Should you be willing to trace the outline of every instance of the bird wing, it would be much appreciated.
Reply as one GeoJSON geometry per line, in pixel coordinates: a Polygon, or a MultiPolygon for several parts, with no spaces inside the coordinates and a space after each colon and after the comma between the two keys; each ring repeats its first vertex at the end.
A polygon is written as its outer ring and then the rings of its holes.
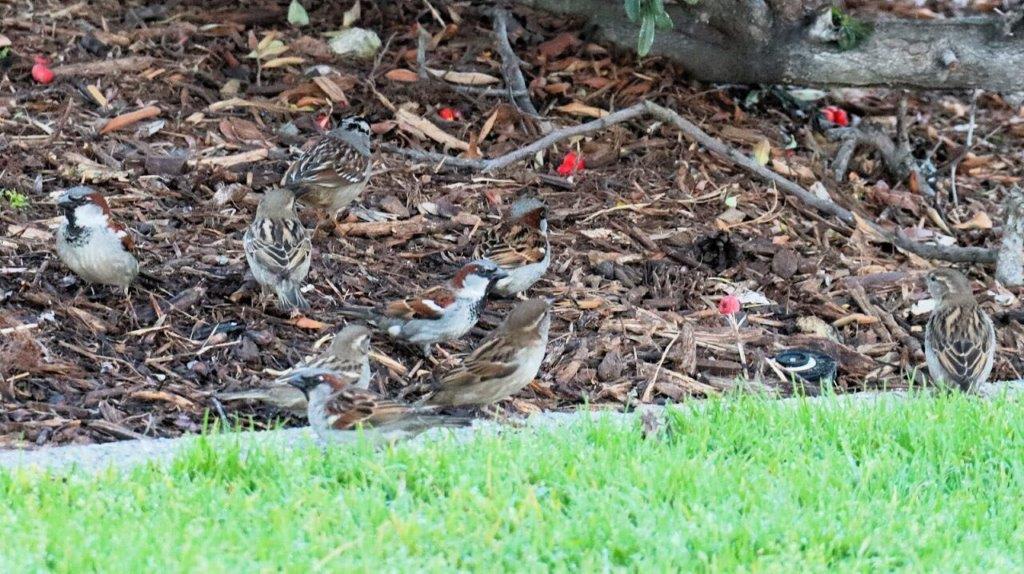
{"type": "Polygon", "coordinates": [[[251,253],[256,262],[270,273],[282,278],[288,278],[309,259],[311,252],[311,242],[305,230],[297,219],[276,219],[260,218],[253,222],[244,239],[247,252],[251,253]]]}
{"type": "Polygon", "coordinates": [[[336,430],[350,430],[361,424],[370,427],[381,426],[418,413],[422,410],[393,400],[385,398],[371,391],[350,387],[346,387],[332,395],[328,400],[325,409],[329,425],[336,430]]]}
{"type": "Polygon", "coordinates": [[[469,386],[482,380],[490,380],[508,376],[514,373],[517,368],[515,361],[516,349],[509,345],[505,345],[500,338],[493,337],[486,340],[466,358],[462,365],[451,370],[442,377],[438,384],[439,388],[455,388],[469,386]]]}
{"type": "Polygon", "coordinates": [[[961,386],[974,383],[983,375],[995,346],[993,325],[990,320],[976,304],[968,305],[953,305],[947,308],[937,309],[929,320],[928,341],[938,361],[955,383],[961,386]]]}
{"type": "Polygon", "coordinates": [[[456,299],[455,294],[451,289],[443,286],[438,286],[422,293],[415,298],[393,301],[386,306],[383,312],[385,316],[407,320],[418,319],[437,319],[443,316],[448,308],[454,304],[456,299]]]}
{"type": "Polygon", "coordinates": [[[495,232],[488,235],[480,254],[504,268],[518,267],[543,260],[547,252],[547,242],[545,236],[537,229],[522,224],[501,225],[495,232]]]}
{"type": "Polygon", "coordinates": [[[327,187],[333,188],[358,183],[364,179],[371,160],[369,156],[365,155],[354,147],[335,137],[325,136],[309,150],[301,155],[289,168],[283,178],[283,186],[304,186],[327,187]]]}

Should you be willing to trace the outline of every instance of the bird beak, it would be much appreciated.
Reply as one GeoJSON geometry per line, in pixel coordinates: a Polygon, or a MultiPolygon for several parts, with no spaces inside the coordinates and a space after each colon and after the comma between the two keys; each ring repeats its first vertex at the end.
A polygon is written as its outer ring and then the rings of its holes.
{"type": "Polygon", "coordinates": [[[308,380],[300,376],[294,376],[294,375],[285,379],[285,382],[301,391],[307,400],[309,400],[309,394],[310,386],[308,380]]]}

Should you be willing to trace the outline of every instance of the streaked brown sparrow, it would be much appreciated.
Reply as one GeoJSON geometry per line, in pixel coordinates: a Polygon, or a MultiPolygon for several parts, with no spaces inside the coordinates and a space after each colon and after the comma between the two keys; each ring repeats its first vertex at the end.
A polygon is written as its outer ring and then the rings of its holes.
{"type": "Polygon", "coordinates": [[[72,271],[86,282],[127,288],[139,273],[138,261],[132,253],[134,246],[133,241],[124,226],[114,220],[108,202],[97,192],[88,186],[78,186],[68,189],[60,197],[56,203],[66,217],[56,233],[57,255],[72,271]]]}
{"type": "Polygon", "coordinates": [[[393,301],[378,309],[359,307],[342,307],[339,312],[348,316],[365,320],[383,330],[395,339],[421,347],[425,355],[430,356],[430,346],[436,343],[458,339],[468,333],[476,323],[484,305],[488,293],[495,282],[507,276],[495,263],[485,260],[477,260],[463,266],[448,284],[432,288],[412,298],[393,301]]]}
{"type": "Polygon", "coordinates": [[[547,208],[539,199],[532,197],[522,197],[513,204],[507,220],[487,235],[477,252],[478,256],[495,262],[509,276],[496,282],[492,293],[499,296],[508,297],[527,290],[547,272],[551,259],[550,244],[548,236],[547,208]]]}
{"type": "Polygon", "coordinates": [[[311,242],[306,230],[302,225],[295,213],[295,196],[290,189],[275,188],[266,192],[257,209],[255,219],[245,233],[243,240],[246,258],[254,277],[265,293],[269,290],[276,292],[279,307],[286,311],[301,310],[309,307],[300,290],[309,270],[311,257],[311,242]]]}
{"type": "Polygon", "coordinates": [[[371,171],[371,134],[368,122],[361,117],[353,116],[341,120],[339,127],[327,133],[289,167],[282,180],[282,185],[293,189],[301,203],[326,210],[332,214],[346,207],[357,198],[365,187],[371,171]]]}
{"type": "Polygon", "coordinates": [[[925,278],[929,290],[937,303],[926,325],[925,338],[926,361],[932,378],[938,385],[955,386],[964,391],[975,391],[979,385],[987,381],[993,366],[996,343],[993,323],[976,301],[967,278],[958,271],[947,268],[931,270],[925,278]]]}
{"type": "Polygon", "coordinates": [[[519,303],[508,316],[465,360],[463,364],[444,375],[438,383],[436,391],[426,399],[426,404],[452,406],[487,405],[514,395],[530,383],[538,373],[545,354],[550,324],[549,304],[541,299],[531,299],[519,303]]]}

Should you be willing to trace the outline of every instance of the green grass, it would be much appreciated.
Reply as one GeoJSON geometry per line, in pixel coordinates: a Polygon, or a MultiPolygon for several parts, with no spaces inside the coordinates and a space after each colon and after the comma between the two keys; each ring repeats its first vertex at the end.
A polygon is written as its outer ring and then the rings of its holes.
{"type": "Polygon", "coordinates": [[[638,428],[601,421],[559,431],[482,436],[465,445],[446,439],[420,448],[405,446],[382,450],[360,445],[288,456],[267,451],[243,460],[237,448],[214,448],[204,443],[167,469],[141,468],[123,477],[112,472],[95,478],[0,474],[0,571],[220,572],[395,571],[621,571],[878,572],[882,571],[1017,572],[1024,570],[1024,411],[1011,400],[984,401],[956,396],[848,408],[805,404],[785,406],[757,399],[712,402],[698,412],[676,413],[660,439],[643,439],[638,428]]]}

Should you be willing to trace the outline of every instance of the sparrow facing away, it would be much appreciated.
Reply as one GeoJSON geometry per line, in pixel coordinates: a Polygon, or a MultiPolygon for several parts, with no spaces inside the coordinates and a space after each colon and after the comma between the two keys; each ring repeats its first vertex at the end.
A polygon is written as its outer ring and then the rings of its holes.
{"type": "Polygon", "coordinates": [[[78,186],[65,190],[56,203],[66,217],[57,232],[57,255],[72,271],[86,282],[127,288],[139,273],[138,261],[132,253],[134,244],[126,229],[113,218],[108,204],[98,192],[87,186],[78,186]]]}
{"type": "Polygon", "coordinates": [[[495,284],[493,294],[504,297],[509,297],[526,290],[544,275],[548,268],[551,259],[547,220],[547,208],[539,199],[532,197],[522,197],[512,205],[508,220],[488,234],[477,252],[482,257],[494,262],[509,275],[495,284]]]}
{"type": "Polygon", "coordinates": [[[307,401],[304,393],[288,382],[291,377],[312,371],[327,369],[345,378],[354,388],[367,389],[371,378],[369,355],[371,331],[363,325],[350,325],[341,330],[333,339],[329,347],[318,356],[308,361],[301,363],[281,374],[275,381],[264,387],[243,391],[218,394],[218,398],[225,401],[244,400],[258,400],[294,414],[305,416],[307,412],[307,401]]]}
{"type": "Polygon", "coordinates": [[[368,180],[371,168],[371,134],[368,122],[361,117],[354,116],[342,119],[339,127],[327,133],[289,167],[282,180],[282,185],[293,189],[300,202],[311,206],[328,210],[332,214],[346,207],[360,195],[368,180]]]}
{"type": "Polygon", "coordinates": [[[938,302],[926,325],[925,338],[925,351],[929,374],[937,384],[957,387],[968,392],[976,390],[979,385],[987,380],[993,367],[995,351],[995,331],[992,321],[976,302],[967,278],[958,271],[947,268],[931,270],[925,278],[929,291],[938,302]]]}
{"type": "Polygon", "coordinates": [[[272,290],[276,292],[279,306],[282,310],[289,311],[310,307],[299,290],[309,270],[311,257],[311,240],[295,213],[295,196],[290,189],[275,188],[266,192],[257,209],[255,219],[246,231],[243,240],[246,258],[253,275],[263,291],[272,290]]]}
{"type": "Polygon", "coordinates": [[[476,260],[463,266],[448,284],[430,289],[413,298],[393,301],[379,309],[351,307],[339,309],[342,314],[364,320],[387,332],[394,339],[420,346],[426,356],[430,356],[430,346],[436,343],[458,339],[468,333],[476,323],[484,305],[488,293],[495,283],[507,275],[494,263],[487,260],[476,260]]]}
{"type": "Polygon", "coordinates": [[[394,438],[407,438],[434,427],[443,426],[450,427],[465,426],[471,423],[471,419],[434,414],[434,407],[413,406],[385,398],[371,391],[354,387],[349,376],[326,369],[309,369],[291,375],[288,382],[305,394],[308,400],[308,418],[310,425],[323,441],[341,440],[347,436],[343,431],[351,431],[361,427],[378,436],[386,436],[394,438]]]}
{"type": "Polygon", "coordinates": [[[444,375],[438,383],[436,392],[426,400],[426,404],[450,406],[485,405],[493,403],[515,394],[529,384],[537,374],[545,354],[550,324],[549,304],[541,299],[531,299],[518,304],[506,318],[466,359],[463,364],[444,375]]]}

